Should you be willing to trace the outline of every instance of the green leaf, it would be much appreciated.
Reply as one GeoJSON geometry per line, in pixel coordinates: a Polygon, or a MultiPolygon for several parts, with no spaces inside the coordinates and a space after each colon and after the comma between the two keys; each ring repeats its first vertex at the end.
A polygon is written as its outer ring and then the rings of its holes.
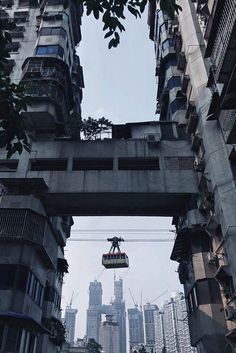
{"type": "Polygon", "coordinates": [[[140,12],[143,13],[145,9],[147,2],[147,0],[143,0],[142,2],[141,0],[140,7],[140,12]]]}
{"type": "Polygon", "coordinates": [[[132,6],[128,5],[127,7],[130,13],[136,17],[137,19],[138,12],[137,14],[138,11],[134,8],[132,6]]]}
{"type": "Polygon", "coordinates": [[[176,4],[175,3],[174,8],[177,13],[178,15],[180,10],[181,11],[182,11],[182,7],[180,5],[176,4]]]}
{"type": "Polygon", "coordinates": [[[98,21],[99,17],[99,10],[98,9],[94,9],[93,12],[93,14],[96,20],[97,19],[98,21]]]}
{"type": "Polygon", "coordinates": [[[112,38],[108,44],[108,48],[111,49],[114,45],[114,40],[115,42],[114,37],[113,40],[112,38]]]}
{"type": "Polygon", "coordinates": [[[117,42],[117,45],[120,41],[120,37],[118,33],[117,32],[113,33],[115,34],[115,38],[117,42]]]}
{"type": "Polygon", "coordinates": [[[104,37],[104,38],[108,38],[110,36],[115,32],[112,31],[110,31],[106,33],[104,37]]]}
{"type": "Polygon", "coordinates": [[[121,32],[124,31],[125,31],[125,27],[119,22],[118,21],[117,25],[119,29],[121,32]]]}
{"type": "Polygon", "coordinates": [[[31,151],[31,147],[25,144],[23,146],[26,151],[30,153],[31,151]]]}

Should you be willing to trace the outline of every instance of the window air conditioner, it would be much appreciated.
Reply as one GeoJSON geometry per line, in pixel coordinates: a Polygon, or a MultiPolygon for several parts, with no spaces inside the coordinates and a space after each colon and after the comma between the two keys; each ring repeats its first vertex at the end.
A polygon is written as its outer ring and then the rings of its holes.
{"type": "Polygon", "coordinates": [[[196,157],[194,163],[194,170],[200,172],[204,172],[205,167],[205,163],[204,160],[200,159],[196,157]]]}
{"type": "Polygon", "coordinates": [[[161,139],[160,134],[147,134],[145,137],[145,138],[149,144],[155,144],[159,143],[161,139]]]}
{"type": "Polygon", "coordinates": [[[217,262],[218,258],[216,254],[212,252],[208,252],[207,257],[208,264],[214,264],[214,266],[217,262]]]}
{"type": "Polygon", "coordinates": [[[228,307],[224,308],[225,316],[226,320],[236,320],[236,310],[235,308],[231,306],[226,306],[228,307]]]}

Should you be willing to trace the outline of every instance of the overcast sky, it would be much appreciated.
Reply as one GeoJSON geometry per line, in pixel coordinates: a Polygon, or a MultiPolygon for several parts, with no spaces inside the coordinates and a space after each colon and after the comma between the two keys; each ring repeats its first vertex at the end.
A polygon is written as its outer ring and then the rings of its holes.
{"type": "MultiPolygon", "coordinates": [[[[107,41],[103,39],[103,33],[100,25],[91,18],[83,17],[82,36],[82,42],[78,48],[78,52],[84,72],[85,88],[83,94],[82,114],[84,119],[89,116],[96,118],[104,116],[114,123],[119,123],[145,121],[158,119],[155,115],[156,88],[155,75],[155,60],[153,43],[148,38],[147,15],[143,15],[142,20],[136,20],[128,16],[125,23],[126,31],[121,37],[121,43],[116,49],[107,50],[107,41]]],[[[127,307],[134,307],[128,288],[130,288],[136,302],[140,304],[141,292],[143,304],[154,299],[167,290],[169,291],[155,302],[159,305],[164,300],[170,297],[172,292],[181,289],[176,272],[177,264],[169,260],[173,243],[122,243],[122,249],[129,255],[130,267],[129,271],[120,269],[116,271],[116,278],[123,277],[124,285],[124,294],[127,307]]],[[[70,301],[73,291],[75,299],[71,306],[78,309],[76,329],[76,337],[83,337],[86,332],[86,310],[88,306],[88,292],[89,282],[97,278],[102,273],[99,279],[102,283],[103,289],[103,303],[108,305],[113,295],[113,288],[114,270],[106,270],[102,272],[103,268],[101,262],[102,253],[109,251],[109,244],[105,242],[88,243],[84,242],[68,242],[65,253],[70,267],[70,273],[65,276],[65,282],[63,291],[62,304],[63,310],[70,301]]],[[[116,235],[131,239],[131,238],[174,237],[173,233],[169,232],[152,234],[125,234],[125,229],[150,229],[155,230],[172,228],[170,218],[140,217],[76,217],[74,229],[124,229],[124,232],[120,232],[116,235]]],[[[111,234],[80,234],[76,232],[73,237],[94,237],[106,239],[111,234]]]]}

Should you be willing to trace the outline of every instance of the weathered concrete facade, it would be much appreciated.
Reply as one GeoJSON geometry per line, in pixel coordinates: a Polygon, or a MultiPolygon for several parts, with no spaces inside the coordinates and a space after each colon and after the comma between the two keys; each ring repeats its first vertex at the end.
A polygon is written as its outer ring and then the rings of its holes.
{"type": "MultiPolygon", "coordinates": [[[[25,175],[33,187],[34,181],[38,183],[36,187],[41,188],[43,203],[52,214],[72,215],[120,215],[177,215],[185,210],[185,205],[192,193],[197,193],[197,175],[193,168],[194,156],[186,136],[163,136],[161,141],[152,143],[146,139],[141,124],[140,128],[139,137],[128,139],[113,139],[102,141],[79,141],[75,142],[61,141],[38,141],[33,144],[31,154],[25,153],[19,160],[15,160],[16,168],[7,173],[9,161],[2,159],[2,170],[0,178],[3,184],[10,189],[17,184],[26,186],[25,175]]],[[[165,128],[170,134],[177,125],[173,123],[165,123],[165,128]]],[[[161,124],[154,123],[157,127],[161,124]]]]}
{"type": "MultiPolygon", "coordinates": [[[[73,222],[70,215],[60,217],[54,213],[49,216],[47,208],[40,196],[43,192],[41,180],[37,178],[27,183],[27,172],[22,177],[23,183],[17,181],[10,185],[8,189],[2,187],[0,214],[1,223],[0,242],[1,247],[0,266],[1,273],[0,286],[0,352],[39,353],[55,353],[58,346],[62,345],[65,334],[65,329],[61,322],[61,309],[60,305],[63,277],[64,273],[68,271],[68,264],[64,257],[64,248],[73,222]]],[[[16,28],[11,32],[12,42],[8,44],[10,59],[5,68],[5,74],[10,75],[13,82],[23,81],[27,92],[31,97],[31,104],[24,116],[28,127],[37,140],[38,135],[50,140],[69,132],[74,139],[79,138],[76,127],[80,117],[80,105],[82,97],[83,75],[79,59],[74,53],[74,49],[81,39],[80,26],[82,8],[73,1],[69,1],[66,9],[63,5],[65,1],[57,0],[38,1],[32,0],[2,0],[0,6],[0,19],[15,20],[16,28]]],[[[8,165],[1,164],[1,169],[12,173],[19,161],[12,159],[8,165]]],[[[1,161],[6,157],[1,156],[1,161]]]]}
{"type": "Polygon", "coordinates": [[[71,0],[67,9],[63,8],[63,0],[50,0],[46,2],[4,0],[7,8],[0,15],[16,18],[18,25],[11,50],[12,79],[16,81],[23,80],[27,85],[33,103],[24,115],[36,138],[31,152],[7,161],[5,151],[1,149],[0,170],[0,181],[5,187],[0,203],[1,226],[0,240],[2,252],[0,262],[3,272],[7,274],[1,281],[0,323],[3,340],[0,344],[0,352],[21,352],[54,353],[63,336],[63,328],[60,322],[60,294],[63,274],[68,269],[62,252],[72,224],[71,215],[156,215],[173,216],[177,231],[177,235],[171,258],[179,262],[179,277],[185,288],[192,344],[198,348],[199,353],[235,353],[236,339],[236,310],[235,295],[236,281],[235,240],[236,234],[235,141],[235,48],[235,0],[201,0],[195,1],[179,0],[183,10],[172,22],[156,8],[156,2],[150,2],[150,38],[154,39],[157,59],[158,95],[157,112],[160,112],[160,122],[151,122],[113,126],[113,139],[101,141],[77,141],[76,124],[80,115],[80,104],[82,96],[83,76],[78,57],[73,56],[74,48],[81,38],[79,27],[81,11],[71,0]],[[9,338],[15,332],[14,344],[9,338]]]}
{"type": "Polygon", "coordinates": [[[155,42],[157,65],[156,73],[158,77],[158,95],[157,110],[160,114],[160,120],[177,121],[179,126],[185,125],[192,143],[192,149],[195,154],[195,169],[198,175],[199,196],[194,200],[191,211],[186,212],[185,216],[174,219],[177,231],[177,236],[171,258],[179,263],[179,280],[184,284],[187,303],[192,345],[197,346],[200,353],[233,352],[235,345],[235,325],[234,321],[235,305],[235,289],[236,280],[234,247],[235,227],[236,193],[234,175],[234,154],[235,86],[235,5],[235,1],[198,1],[182,0],[177,3],[184,9],[172,22],[166,15],[157,10],[156,16],[151,23],[150,36],[155,42]]]}

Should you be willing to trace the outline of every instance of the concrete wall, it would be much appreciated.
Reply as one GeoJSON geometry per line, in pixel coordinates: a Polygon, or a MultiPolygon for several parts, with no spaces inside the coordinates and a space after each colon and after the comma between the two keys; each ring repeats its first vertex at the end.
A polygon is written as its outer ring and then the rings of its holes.
{"type": "MultiPolygon", "coordinates": [[[[54,209],[55,214],[64,213],[77,215],[82,214],[121,214],[173,215],[184,210],[190,194],[198,192],[197,183],[197,174],[193,168],[194,156],[189,143],[184,140],[168,141],[152,144],[143,139],[131,139],[125,140],[83,141],[77,142],[65,141],[37,142],[33,144],[31,154],[25,153],[21,157],[16,171],[6,172],[3,169],[0,173],[0,179],[8,187],[9,193],[11,188],[10,181],[19,178],[32,178],[36,180],[42,178],[48,189],[43,193],[44,205],[54,209]],[[72,170],[74,158],[111,158],[113,165],[112,170],[86,170],[72,170]],[[30,162],[42,158],[55,159],[65,158],[67,165],[66,170],[58,171],[32,171],[30,162]],[[131,170],[134,168],[119,169],[119,158],[128,158],[132,159],[139,158],[154,158],[155,168],[149,167],[144,170],[131,170]],[[128,198],[127,210],[124,206],[128,198]],[[70,195],[69,199],[64,197],[70,195]]],[[[1,158],[5,158],[4,151],[1,158]]]]}

